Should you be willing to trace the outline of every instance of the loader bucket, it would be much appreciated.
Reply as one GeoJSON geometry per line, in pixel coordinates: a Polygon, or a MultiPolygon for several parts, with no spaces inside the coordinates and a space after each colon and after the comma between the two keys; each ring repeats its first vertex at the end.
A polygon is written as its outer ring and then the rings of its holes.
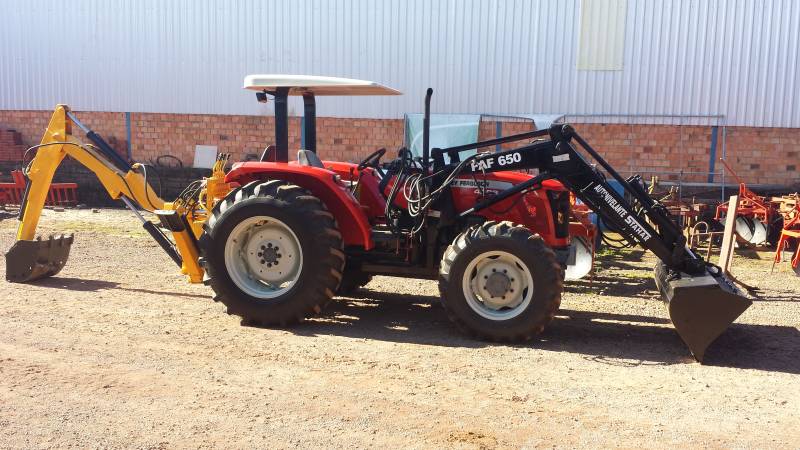
{"type": "Polygon", "coordinates": [[[63,268],[68,258],[74,235],[57,237],[50,236],[46,241],[39,238],[33,241],[25,240],[18,240],[6,254],[6,281],[24,283],[55,275],[63,268]]]}
{"type": "Polygon", "coordinates": [[[719,336],[752,304],[751,300],[741,294],[732,282],[725,275],[714,276],[706,270],[705,275],[695,276],[682,273],[679,279],[670,279],[670,271],[659,261],[654,270],[656,283],[667,306],[670,319],[681,338],[686,344],[696,360],[702,362],[707,348],[719,336]]]}

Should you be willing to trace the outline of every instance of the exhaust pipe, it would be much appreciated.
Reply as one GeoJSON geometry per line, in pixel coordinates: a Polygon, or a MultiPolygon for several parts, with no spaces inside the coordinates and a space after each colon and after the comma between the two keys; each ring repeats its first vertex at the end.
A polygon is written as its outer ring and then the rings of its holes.
{"type": "Polygon", "coordinates": [[[661,262],[657,262],[654,270],[656,284],[667,307],[670,319],[679,335],[699,363],[703,361],[706,350],[746,309],[752,305],[752,301],[743,295],[725,275],[708,268],[700,275],[692,275],[681,272],[676,275],[661,262]]]}
{"type": "Polygon", "coordinates": [[[46,241],[39,238],[35,240],[18,240],[6,254],[6,280],[10,282],[24,283],[52,276],[60,272],[67,261],[74,238],[73,235],[58,237],[51,236],[46,241]]]}

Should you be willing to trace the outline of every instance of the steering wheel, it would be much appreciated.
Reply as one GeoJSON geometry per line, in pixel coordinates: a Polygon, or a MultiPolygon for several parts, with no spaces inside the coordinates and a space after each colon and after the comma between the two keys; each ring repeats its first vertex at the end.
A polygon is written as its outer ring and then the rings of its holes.
{"type": "Polygon", "coordinates": [[[385,175],[383,171],[379,164],[379,162],[382,157],[386,152],[386,148],[381,148],[368,156],[358,164],[357,169],[360,171],[367,167],[371,167],[377,170],[381,176],[385,175]]]}

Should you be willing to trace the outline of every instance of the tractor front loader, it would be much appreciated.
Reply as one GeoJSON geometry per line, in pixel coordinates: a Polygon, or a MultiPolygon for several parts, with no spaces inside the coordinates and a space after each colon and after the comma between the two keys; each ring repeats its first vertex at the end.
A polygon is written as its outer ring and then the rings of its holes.
{"type": "Polygon", "coordinates": [[[380,162],[387,151],[381,148],[357,164],[338,161],[321,161],[316,154],[315,97],[326,95],[399,95],[395,90],[373,82],[327,77],[279,75],[252,75],[245,78],[245,88],[255,90],[258,101],[275,103],[275,143],[265,149],[259,161],[234,163],[226,174],[227,156],[220,157],[210,177],[191,183],[173,203],[161,200],[148,184],[146,166],[124,162],[98,135],[82,125],[66,106],[58,106],[26,174],[29,181],[21,212],[17,242],[7,255],[7,280],[25,282],[56,274],[66,261],[72,236],[34,241],[35,230],[52,175],[63,158],[69,155],[96,173],[112,198],[120,199],[139,216],[138,208],[154,212],[172,239],[140,215],[146,229],[192,281],[208,284],[228,312],[251,324],[285,326],[320,312],[336,293],[358,288],[376,274],[438,280],[442,303],[450,319],[469,335],[493,341],[520,342],[539,334],[558,312],[565,277],[578,260],[591,261],[591,255],[576,256],[576,241],[592,242],[592,224],[571,221],[574,195],[631,242],[652,251],[660,260],[655,270],[656,282],[674,325],[696,359],[701,361],[708,346],[751,304],[721,272],[694,253],[664,207],[648,196],[638,175],[624,180],[570,125],[557,124],[545,129],[445,149],[430,148],[430,88],[426,97],[422,155],[401,148],[391,162],[380,162]],[[303,149],[297,151],[297,161],[289,161],[288,96],[302,97],[304,109],[303,149]],[[608,186],[605,174],[588,163],[576,145],[624,187],[634,204],[608,186]],[[510,142],[521,142],[521,147],[498,152],[475,151],[510,142]],[[81,127],[92,144],[84,143],[70,133],[73,126],[81,127]],[[520,172],[537,168],[538,176],[520,172]]]}

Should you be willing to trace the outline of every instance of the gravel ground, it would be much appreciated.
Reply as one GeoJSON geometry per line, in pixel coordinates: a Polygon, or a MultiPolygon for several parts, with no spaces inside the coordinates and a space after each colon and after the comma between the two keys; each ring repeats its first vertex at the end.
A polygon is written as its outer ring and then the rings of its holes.
{"type": "MultiPolygon", "coordinates": [[[[756,303],[709,349],[704,366],[694,362],[670,325],[651,278],[652,256],[636,251],[603,255],[594,280],[568,284],[560,314],[538,341],[519,346],[493,345],[464,338],[445,318],[434,282],[379,277],[352,297],[339,298],[319,317],[287,330],[244,327],[210,299],[210,288],[186,283],[167,257],[145,235],[129,212],[115,210],[44,212],[42,231],[77,231],[69,263],[58,276],[29,286],[0,282],[0,448],[65,448],[69,447],[144,448],[405,447],[413,448],[664,447],[798,448],[800,437],[800,283],[785,264],[770,273],[771,252],[738,253],[732,271],[743,281],[761,289],[756,303]]],[[[0,224],[0,245],[5,251],[12,244],[16,222],[6,214],[0,224]]]]}

